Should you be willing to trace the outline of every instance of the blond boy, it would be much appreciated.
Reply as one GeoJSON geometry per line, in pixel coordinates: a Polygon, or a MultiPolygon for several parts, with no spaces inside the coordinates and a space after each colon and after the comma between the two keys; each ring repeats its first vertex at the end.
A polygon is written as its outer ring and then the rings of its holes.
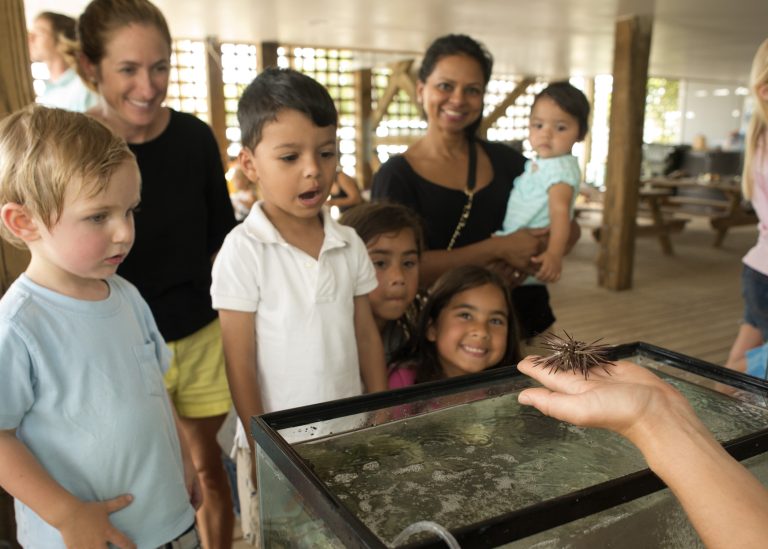
{"type": "Polygon", "coordinates": [[[195,543],[193,500],[197,504],[194,472],[178,437],[174,414],[163,385],[162,373],[168,362],[166,347],[147,306],[132,285],[114,273],[132,246],[134,235],[133,214],[140,200],[140,179],[137,165],[125,142],[90,117],[61,110],[35,106],[12,114],[0,123],[0,230],[5,240],[30,249],[31,263],[0,300],[0,451],[0,485],[15,498],[19,542],[26,547],[103,547],[110,543],[122,548],[156,548],[174,540],[195,543]]]}

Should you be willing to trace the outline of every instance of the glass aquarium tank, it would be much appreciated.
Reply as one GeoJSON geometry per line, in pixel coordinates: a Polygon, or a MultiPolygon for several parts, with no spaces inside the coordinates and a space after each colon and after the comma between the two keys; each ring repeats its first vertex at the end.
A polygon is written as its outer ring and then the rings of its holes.
{"type": "MultiPolygon", "coordinates": [[[[518,392],[537,383],[509,366],[473,375],[253,417],[251,427],[257,446],[257,462],[263,543],[266,548],[504,547],[508,548],[593,547],[704,547],[675,499],[647,466],[639,451],[624,438],[604,430],[577,427],[542,415],[535,409],[517,404],[518,392]]],[[[763,481],[768,481],[768,383],[644,343],[634,343],[611,348],[611,359],[626,358],[651,369],[676,387],[689,399],[700,418],[733,456],[742,461],[763,481]]]]}

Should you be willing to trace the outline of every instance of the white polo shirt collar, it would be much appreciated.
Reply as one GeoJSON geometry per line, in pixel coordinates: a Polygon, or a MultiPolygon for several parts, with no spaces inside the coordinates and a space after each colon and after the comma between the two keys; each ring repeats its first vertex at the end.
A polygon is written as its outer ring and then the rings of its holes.
{"type": "MultiPolygon", "coordinates": [[[[243,222],[248,235],[261,242],[267,244],[271,244],[289,245],[272,223],[267,217],[262,208],[263,201],[258,201],[253,207],[244,222],[243,222]]],[[[348,246],[350,243],[346,235],[341,232],[338,225],[334,223],[327,210],[321,209],[320,214],[323,223],[323,227],[325,236],[321,254],[326,250],[348,246]]]]}

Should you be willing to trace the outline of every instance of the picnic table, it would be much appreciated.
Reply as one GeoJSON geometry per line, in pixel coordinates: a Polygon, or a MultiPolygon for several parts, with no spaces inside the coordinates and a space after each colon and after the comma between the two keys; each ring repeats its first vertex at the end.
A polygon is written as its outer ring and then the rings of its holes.
{"type": "Polygon", "coordinates": [[[729,228],[735,226],[757,224],[756,214],[744,206],[741,192],[740,181],[733,177],[720,179],[708,177],[684,178],[654,177],[642,181],[641,192],[655,189],[667,191],[671,194],[660,205],[662,212],[669,213],[679,217],[693,217],[700,216],[707,217],[716,233],[714,243],[715,248],[721,246],[729,228]]]}

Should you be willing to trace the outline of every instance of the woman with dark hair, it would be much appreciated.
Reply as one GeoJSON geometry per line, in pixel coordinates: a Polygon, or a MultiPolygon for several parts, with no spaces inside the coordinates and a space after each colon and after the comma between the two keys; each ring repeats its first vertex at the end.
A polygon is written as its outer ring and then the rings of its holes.
{"type": "MultiPolygon", "coordinates": [[[[536,269],[530,259],[543,249],[546,230],[521,230],[505,236],[491,237],[501,227],[509,194],[515,178],[523,172],[526,157],[506,145],[484,141],[475,137],[482,118],[484,93],[491,76],[493,60],[483,45],[468,36],[453,34],[437,38],[427,50],[418,74],[417,97],[427,119],[427,132],[403,154],[390,158],[374,176],[372,191],[373,200],[387,200],[408,205],[424,220],[426,247],[421,266],[421,284],[427,286],[448,269],[464,265],[487,265],[504,274],[510,285],[515,286],[536,269]]],[[[546,330],[554,322],[546,286],[514,288],[513,297],[522,337],[528,339],[546,330]]],[[[579,235],[577,227],[571,240],[579,235]]]]}

